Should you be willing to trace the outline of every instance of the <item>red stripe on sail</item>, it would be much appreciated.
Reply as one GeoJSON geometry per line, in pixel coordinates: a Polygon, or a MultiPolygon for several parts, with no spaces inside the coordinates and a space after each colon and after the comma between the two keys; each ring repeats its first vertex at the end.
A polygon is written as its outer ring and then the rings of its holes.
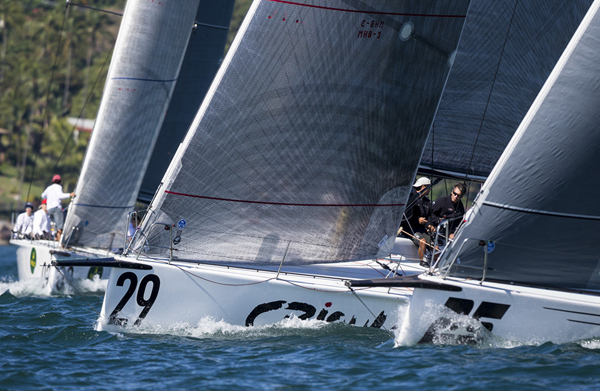
{"type": "Polygon", "coordinates": [[[165,189],[165,193],[169,194],[174,195],[197,198],[211,200],[242,203],[258,204],[269,205],[292,206],[324,207],[390,207],[403,206],[406,204],[314,204],[292,203],[258,201],[246,200],[232,199],[195,195],[189,194],[169,191],[165,189]]]}
{"type": "Polygon", "coordinates": [[[357,13],[369,14],[386,15],[405,16],[426,17],[456,18],[465,18],[467,15],[461,15],[427,14],[405,13],[380,12],[376,11],[354,10],[321,6],[305,4],[295,2],[286,0],[264,0],[266,1],[299,6],[321,9],[327,10],[348,12],[357,13]]]}

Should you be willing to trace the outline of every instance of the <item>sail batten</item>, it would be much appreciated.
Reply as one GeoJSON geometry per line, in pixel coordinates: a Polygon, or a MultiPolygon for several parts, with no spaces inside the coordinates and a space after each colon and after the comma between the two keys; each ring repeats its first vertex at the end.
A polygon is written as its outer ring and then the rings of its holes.
{"type": "Polygon", "coordinates": [[[290,263],[336,262],[371,257],[391,249],[417,165],[450,68],[447,57],[456,49],[465,17],[435,17],[431,15],[466,15],[469,1],[453,0],[424,4],[419,1],[388,1],[311,0],[287,2],[254,1],[242,26],[152,204],[152,215],[144,221],[141,237],[146,240],[136,242],[135,248],[151,255],[170,255],[169,247],[174,247],[173,257],[221,262],[290,263]],[[176,228],[166,231],[157,222],[170,224],[176,228]]]}

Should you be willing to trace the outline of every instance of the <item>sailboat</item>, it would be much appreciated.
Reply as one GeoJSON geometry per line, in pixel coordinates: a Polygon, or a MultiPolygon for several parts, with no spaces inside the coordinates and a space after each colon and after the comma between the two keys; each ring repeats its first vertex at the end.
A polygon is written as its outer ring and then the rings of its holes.
{"type": "MultiPolygon", "coordinates": [[[[190,123],[213,76],[220,63],[234,1],[204,2],[201,7],[198,0],[166,5],[158,2],[128,2],[123,17],[94,130],[85,158],[76,190],[77,196],[68,211],[62,242],[18,240],[10,242],[18,247],[17,258],[20,279],[39,279],[49,292],[60,291],[68,280],[108,276],[109,270],[87,264],[90,259],[106,258],[122,250],[127,244],[128,226],[153,149],[158,136],[181,140],[183,136],[172,131],[172,121],[165,115],[170,102],[177,105],[179,120],[190,123]],[[51,262],[57,259],[71,260],[71,265],[59,268],[51,267],[51,262]],[[175,84],[181,75],[185,83],[175,84]],[[194,74],[194,82],[189,82],[190,74],[194,74]]],[[[152,172],[146,175],[149,179],[162,176],[166,168],[159,163],[152,163],[152,172]]],[[[151,161],[161,160],[159,155],[151,161]]]]}
{"type": "Polygon", "coordinates": [[[383,286],[347,287],[347,281],[417,274],[424,270],[417,264],[390,259],[401,214],[451,65],[462,57],[455,51],[468,7],[467,2],[439,2],[434,5],[392,2],[377,5],[367,2],[312,2],[264,0],[255,1],[195,120],[164,177],[139,232],[127,254],[115,257],[122,267],[112,269],[99,323],[99,328],[157,326],[162,329],[196,324],[206,317],[246,326],[274,323],[292,317],[391,329],[398,324],[398,309],[409,301],[414,288],[439,286],[416,280],[401,287],[383,286]]]}
{"type": "MultiPolygon", "coordinates": [[[[292,317],[391,329],[398,324],[398,309],[409,301],[415,287],[435,288],[440,285],[416,280],[401,286],[347,286],[348,281],[381,277],[393,282],[395,276],[422,273],[419,263],[399,262],[390,257],[401,216],[450,67],[475,53],[455,51],[468,8],[467,2],[439,2],[434,5],[392,2],[376,5],[366,2],[340,1],[336,3],[266,0],[255,1],[188,133],[157,190],[141,229],[125,255],[113,257],[121,265],[112,269],[99,323],[99,328],[153,326],[166,330],[186,324],[193,325],[206,317],[246,326],[274,323],[292,317]]],[[[562,35],[569,36],[576,17],[567,6],[565,27],[554,35],[546,25],[539,36],[557,41],[551,50],[538,50],[545,56],[526,59],[543,64],[546,78],[562,35]]],[[[503,61],[501,46],[494,54],[500,63],[510,65],[519,61],[503,61]]],[[[476,88],[495,91],[492,78],[476,88]]],[[[517,33],[515,47],[529,43],[517,33]]],[[[516,36],[507,28],[502,43],[516,36]]],[[[511,20],[522,14],[514,7],[511,20]]],[[[477,47],[474,39],[467,48],[477,47]]],[[[465,67],[478,68],[470,61],[465,67]]],[[[480,112],[480,121],[489,120],[480,112]]],[[[584,8],[578,1],[573,7],[584,8]]]]}
{"type": "MultiPolygon", "coordinates": [[[[598,255],[600,251],[597,228],[600,217],[594,189],[597,179],[594,168],[600,148],[599,116],[597,108],[600,103],[600,71],[597,65],[600,60],[600,1],[595,0],[481,191],[467,221],[452,244],[443,254],[436,269],[419,276],[417,280],[422,286],[415,289],[411,299],[405,335],[411,342],[445,340],[453,335],[476,338],[478,332],[489,330],[495,336],[524,343],[562,343],[600,337],[600,281],[598,255]],[[466,318],[474,319],[475,326],[461,327],[466,318]],[[432,311],[438,311],[432,320],[432,311]]],[[[399,287],[410,282],[399,279],[393,286],[399,287]]],[[[369,284],[358,282],[351,285],[357,288],[369,284]]]]}
{"type": "Polygon", "coordinates": [[[416,264],[396,262],[388,257],[394,245],[399,222],[450,69],[470,1],[456,0],[431,3],[387,1],[305,1],[256,0],[252,5],[193,123],[164,176],[138,232],[126,254],[113,257],[121,266],[112,269],[99,324],[101,328],[120,327],[194,325],[206,316],[245,326],[273,323],[291,317],[390,329],[395,325],[399,306],[407,301],[411,289],[348,289],[344,282],[350,278],[370,278],[423,272],[423,268],[416,264]]]}

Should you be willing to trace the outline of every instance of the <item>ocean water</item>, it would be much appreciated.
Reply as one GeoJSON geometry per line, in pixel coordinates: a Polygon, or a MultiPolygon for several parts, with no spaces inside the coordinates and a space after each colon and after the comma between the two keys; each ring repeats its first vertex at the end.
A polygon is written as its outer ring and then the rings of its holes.
{"type": "Polygon", "coordinates": [[[80,287],[82,296],[73,291],[70,295],[43,297],[33,285],[17,281],[15,248],[0,245],[0,389],[96,390],[113,389],[200,389],[204,390],[237,389],[279,390],[284,389],[370,390],[374,389],[533,390],[551,389],[572,390],[600,388],[600,339],[568,344],[523,345],[489,338],[480,344],[471,346],[441,345],[403,345],[398,336],[386,331],[313,321],[307,322],[291,319],[269,327],[243,328],[208,319],[192,328],[173,329],[168,336],[147,330],[142,335],[96,331],[95,325],[102,302],[102,293],[98,286],[80,287]]]}

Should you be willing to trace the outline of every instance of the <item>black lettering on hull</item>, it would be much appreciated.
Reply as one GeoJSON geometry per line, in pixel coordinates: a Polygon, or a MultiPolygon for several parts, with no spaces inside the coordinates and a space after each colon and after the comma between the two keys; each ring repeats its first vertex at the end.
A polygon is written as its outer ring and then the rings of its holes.
{"type": "MultiPolygon", "coordinates": [[[[465,328],[466,334],[462,334],[454,333],[460,326],[447,317],[440,317],[430,326],[418,343],[436,343],[447,344],[451,343],[468,344],[474,344],[480,342],[480,337],[475,334],[475,330],[471,325],[465,328]]],[[[472,315],[472,318],[480,320],[480,318],[501,319],[510,307],[510,305],[483,301],[472,315]]],[[[458,314],[469,316],[474,306],[474,300],[450,297],[445,303],[445,307],[458,314]]],[[[491,332],[494,326],[491,322],[480,321],[480,324],[486,329],[491,332]]]]}
{"type": "Polygon", "coordinates": [[[258,315],[267,312],[274,310],[280,309],[287,301],[279,300],[281,301],[276,301],[268,303],[264,303],[257,306],[251,312],[246,319],[245,324],[246,327],[254,325],[254,321],[258,315]]]}

